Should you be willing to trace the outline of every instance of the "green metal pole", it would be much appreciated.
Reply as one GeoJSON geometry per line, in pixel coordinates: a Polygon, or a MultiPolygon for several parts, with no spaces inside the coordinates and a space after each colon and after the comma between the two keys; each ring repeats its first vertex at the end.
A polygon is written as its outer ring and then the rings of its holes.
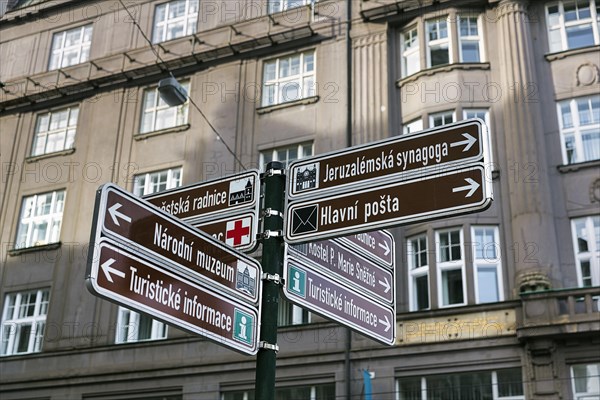
{"type": "Polygon", "coordinates": [[[279,162],[272,162],[267,165],[264,181],[264,212],[262,260],[261,262],[263,271],[267,278],[263,282],[260,346],[257,357],[255,388],[256,400],[275,400],[276,351],[277,337],[277,322],[279,298],[279,283],[283,273],[283,262],[284,248],[282,235],[283,225],[283,215],[285,183],[285,177],[283,164],[279,162]]]}

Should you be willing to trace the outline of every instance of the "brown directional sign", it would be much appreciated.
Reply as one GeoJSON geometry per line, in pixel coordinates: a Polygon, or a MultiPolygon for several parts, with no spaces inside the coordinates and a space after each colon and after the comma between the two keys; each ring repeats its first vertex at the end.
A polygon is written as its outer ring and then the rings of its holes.
{"type": "Polygon", "coordinates": [[[486,182],[485,166],[480,165],[473,166],[450,172],[402,182],[390,183],[373,188],[358,190],[344,194],[289,203],[286,211],[285,230],[285,238],[288,243],[301,243],[326,238],[330,238],[420,221],[428,220],[483,210],[490,206],[492,200],[491,185],[486,182]]]}
{"type": "Polygon", "coordinates": [[[373,260],[381,263],[382,265],[393,268],[395,260],[395,242],[393,236],[388,232],[384,230],[365,232],[351,235],[339,238],[341,242],[348,245],[358,251],[366,257],[373,260]]]}
{"type": "Polygon", "coordinates": [[[254,306],[245,306],[208,287],[173,273],[156,262],[141,258],[121,248],[119,244],[113,243],[110,239],[104,238],[94,246],[89,262],[89,267],[86,282],[91,292],[121,305],[150,315],[172,325],[207,338],[232,349],[250,355],[256,354],[260,327],[260,310],[254,306]]]}
{"type": "Polygon", "coordinates": [[[256,215],[252,212],[248,213],[238,214],[216,220],[205,221],[189,224],[208,234],[214,238],[234,248],[239,251],[251,251],[255,248],[257,243],[256,239],[257,233],[258,223],[256,215]]]}
{"type": "Polygon", "coordinates": [[[373,300],[391,304],[395,301],[395,286],[394,271],[386,269],[371,261],[357,254],[345,246],[339,240],[333,239],[306,243],[298,245],[288,246],[287,256],[300,261],[336,281],[344,284],[350,288],[354,287],[359,290],[368,298],[373,300]]]}
{"type": "Polygon", "coordinates": [[[219,289],[226,295],[233,296],[253,304],[258,304],[261,287],[261,266],[257,261],[227,246],[208,235],[193,228],[137,197],[112,184],[106,184],[99,189],[97,200],[97,221],[94,225],[95,230],[92,234],[92,241],[97,242],[101,236],[108,236],[134,249],[135,254],[143,254],[170,266],[171,270],[181,275],[202,281],[219,289]]]}
{"type": "Polygon", "coordinates": [[[362,334],[387,345],[394,345],[396,333],[395,303],[385,306],[371,300],[358,291],[348,287],[318,271],[311,268],[296,260],[287,258],[284,264],[284,274],[286,278],[284,289],[284,294],[288,300],[321,315],[344,325],[362,334]]]}
{"type": "Polygon", "coordinates": [[[487,133],[485,123],[479,119],[471,119],[413,134],[400,136],[306,159],[299,160],[290,164],[288,179],[288,197],[292,199],[323,194],[332,190],[339,192],[342,188],[352,185],[352,189],[375,182],[394,181],[409,179],[417,174],[424,176],[432,170],[437,172],[450,166],[464,165],[482,160],[488,147],[487,133]]]}
{"type": "Polygon", "coordinates": [[[180,219],[186,220],[193,220],[220,217],[228,213],[242,210],[246,211],[250,209],[254,210],[255,215],[258,216],[258,200],[260,193],[259,170],[249,170],[242,173],[219,179],[198,183],[151,195],[145,196],[144,199],[166,212],[180,219]]]}

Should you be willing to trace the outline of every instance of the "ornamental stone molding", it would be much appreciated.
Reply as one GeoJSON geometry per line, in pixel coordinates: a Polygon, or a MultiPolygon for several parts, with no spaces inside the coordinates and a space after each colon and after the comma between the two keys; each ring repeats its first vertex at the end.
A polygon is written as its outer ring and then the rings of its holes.
{"type": "Polygon", "coordinates": [[[597,65],[591,62],[587,62],[580,65],[576,70],[575,74],[576,86],[589,86],[599,82],[600,80],[600,71],[597,65]]]}

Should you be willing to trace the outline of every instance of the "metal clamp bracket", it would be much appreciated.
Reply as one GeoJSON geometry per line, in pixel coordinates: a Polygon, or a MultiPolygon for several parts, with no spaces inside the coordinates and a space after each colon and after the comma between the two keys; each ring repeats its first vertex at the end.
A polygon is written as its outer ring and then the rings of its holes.
{"type": "Polygon", "coordinates": [[[258,239],[268,239],[272,237],[282,237],[283,235],[283,231],[281,230],[267,230],[265,231],[257,234],[258,239]]]}
{"type": "Polygon", "coordinates": [[[263,217],[278,216],[282,218],[283,218],[283,213],[280,211],[275,210],[271,208],[267,208],[261,212],[263,217]]]}
{"type": "Polygon", "coordinates": [[[261,277],[262,280],[271,281],[278,285],[282,284],[282,280],[279,274],[273,274],[263,273],[261,277]]]}
{"type": "Polygon", "coordinates": [[[276,344],[272,344],[268,343],[265,341],[260,341],[258,345],[258,347],[263,349],[272,350],[276,352],[276,354],[279,350],[279,346],[276,344]]]}
{"type": "Polygon", "coordinates": [[[264,175],[265,177],[269,177],[277,175],[283,175],[285,170],[283,169],[270,169],[266,171],[265,171],[264,175]]]}

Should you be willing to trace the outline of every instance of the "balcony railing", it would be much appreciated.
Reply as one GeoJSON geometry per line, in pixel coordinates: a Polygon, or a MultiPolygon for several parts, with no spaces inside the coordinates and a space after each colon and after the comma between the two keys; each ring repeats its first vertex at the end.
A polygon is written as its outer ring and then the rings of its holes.
{"type": "Polygon", "coordinates": [[[519,339],[534,336],[555,336],[570,333],[585,333],[600,332],[600,287],[565,289],[521,293],[522,305],[522,321],[517,330],[519,339]]]}

